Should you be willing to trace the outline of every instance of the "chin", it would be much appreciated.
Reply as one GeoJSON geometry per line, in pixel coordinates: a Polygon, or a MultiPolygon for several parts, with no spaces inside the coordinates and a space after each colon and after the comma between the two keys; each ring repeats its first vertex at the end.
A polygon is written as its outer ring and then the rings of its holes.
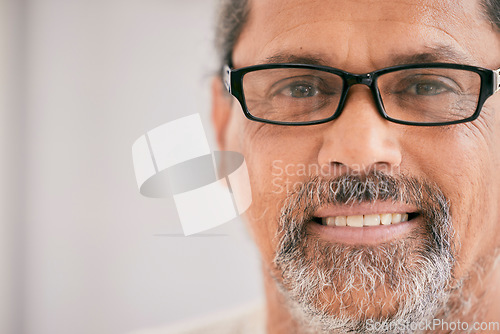
{"type": "Polygon", "coordinates": [[[306,237],[302,246],[298,246],[289,256],[278,256],[275,260],[280,279],[275,279],[280,291],[288,302],[289,309],[299,323],[314,324],[315,333],[335,333],[334,329],[342,328],[341,332],[372,333],[366,328],[370,321],[384,322],[393,326],[399,322],[416,322],[431,321],[436,315],[441,313],[449,298],[452,266],[453,261],[450,255],[428,252],[429,245],[425,238],[425,233],[416,231],[407,238],[380,245],[356,245],[332,244],[320,238],[306,237]]]}

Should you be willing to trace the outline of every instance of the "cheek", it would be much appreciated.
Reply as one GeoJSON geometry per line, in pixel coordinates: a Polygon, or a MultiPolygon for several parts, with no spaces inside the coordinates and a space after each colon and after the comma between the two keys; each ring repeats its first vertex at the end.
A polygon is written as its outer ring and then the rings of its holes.
{"type": "Polygon", "coordinates": [[[264,263],[270,263],[274,256],[278,241],[276,235],[281,208],[288,192],[293,189],[295,183],[299,183],[305,177],[305,173],[297,173],[296,166],[303,166],[314,163],[317,158],[317,151],[314,155],[314,149],[317,145],[316,140],[311,136],[304,136],[303,131],[310,131],[296,126],[296,128],[279,126],[255,122],[244,119],[239,124],[239,130],[237,136],[239,150],[244,155],[248,168],[252,191],[252,205],[245,215],[246,221],[254,239],[258,246],[264,259],[264,263]]]}
{"type": "Polygon", "coordinates": [[[495,132],[491,127],[491,123],[483,118],[471,123],[447,127],[442,129],[425,129],[413,138],[410,136],[413,147],[406,147],[407,158],[410,163],[406,168],[408,173],[415,175],[415,171],[419,171],[421,177],[437,184],[443,191],[450,202],[453,224],[457,233],[456,238],[460,244],[456,276],[461,277],[472,270],[477,262],[489,255],[491,251],[498,243],[498,234],[500,230],[498,222],[498,185],[494,156],[497,151],[495,141],[495,132]]]}
{"type": "Polygon", "coordinates": [[[458,183],[460,188],[456,189],[455,200],[459,205],[453,208],[454,222],[461,244],[461,248],[458,259],[460,265],[456,273],[459,277],[463,275],[462,271],[467,274],[477,273],[478,265],[486,263],[494,253],[495,248],[499,247],[499,236],[500,230],[498,210],[498,183],[490,148],[478,146],[472,147],[470,152],[461,162],[468,168],[463,168],[463,172],[457,173],[456,180],[463,180],[458,183]]]}
{"type": "Polygon", "coordinates": [[[233,108],[233,114],[229,128],[229,144],[227,149],[237,151],[243,154],[248,170],[251,187],[252,197],[252,203],[249,209],[244,214],[245,222],[254,240],[260,251],[264,263],[266,264],[271,262],[274,256],[274,237],[277,226],[276,218],[279,212],[279,194],[276,194],[269,186],[272,182],[272,161],[279,150],[276,146],[274,141],[270,141],[269,135],[268,125],[247,120],[240,109],[233,108]]]}

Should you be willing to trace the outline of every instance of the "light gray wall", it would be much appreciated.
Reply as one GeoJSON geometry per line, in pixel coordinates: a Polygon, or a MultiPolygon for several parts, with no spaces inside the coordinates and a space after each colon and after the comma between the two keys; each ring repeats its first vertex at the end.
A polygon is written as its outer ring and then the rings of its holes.
{"type": "Polygon", "coordinates": [[[20,135],[17,131],[20,121],[15,112],[19,100],[15,93],[19,91],[14,68],[16,64],[15,60],[20,52],[13,33],[16,27],[16,17],[18,13],[16,6],[8,0],[0,0],[0,162],[0,272],[0,333],[9,333],[14,332],[15,320],[15,288],[16,274],[15,265],[16,259],[15,255],[16,241],[19,235],[16,229],[18,218],[16,207],[20,202],[18,198],[19,188],[15,181],[20,178],[15,175],[18,165],[19,155],[16,148],[20,135]]]}
{"type": "Polygon", "coordinates": [[[209,84],[216,62],[212,49],[213,13],[215,0],[27,0],[23,23],[26,30],[25,75],[26,86],[22,92],[26,109],[15,118],[22,121],[26,146],[21,159],[26,170],[21,177],[25,186],[21,203],[24,207],[20,253],[16,260],[22,264],[21,290],[15,298],[20,299],[22,324],[15,332],[34,334],[104,334],[125,333],[139,328],[160,325],[227,308],[260,298],[262,291],[257,253],[238,220],[208,232],[216,236],[173,237],[165,234],[181,233],[181,229],[172,199],[150,199],[141,197],[136,186],[131,157],[131,144],[148,130],[182,116],[200,112],[209,128],[209,84]]]}
{"type": "Polygon", "coordinates": [[[23,90],[25,81],[23,65],[25,44],[23,27],[24,1],[0,0],[0,273],[0,333],[18,333],[21,325],[21,311],[23,295],[22,271],[24,267],[23,227],[24,201],[24,168],[25,150],[24,123],[25,115],[23,90]]]}

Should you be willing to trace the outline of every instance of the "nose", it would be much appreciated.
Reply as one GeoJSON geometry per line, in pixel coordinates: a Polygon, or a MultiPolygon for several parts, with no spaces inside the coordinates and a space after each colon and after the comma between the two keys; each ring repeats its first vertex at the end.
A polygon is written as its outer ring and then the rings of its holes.
{"type": "Polygon", "coordinates": [[[346,172],[353,172],[367,173],[372,170],[384,171],[389,174],[393,174],[395,169],[400,166],[402,157],[397,131],[402,125],[394,124],[386,120],[379,114],[374,100],[368,87],[360,85],[354,85],[350,90],[343,110],[340,116],[331,122],[324,124],[323,141],[317,158],[323,172],[325,167],[334,175],[342,174],[346,172]]]}

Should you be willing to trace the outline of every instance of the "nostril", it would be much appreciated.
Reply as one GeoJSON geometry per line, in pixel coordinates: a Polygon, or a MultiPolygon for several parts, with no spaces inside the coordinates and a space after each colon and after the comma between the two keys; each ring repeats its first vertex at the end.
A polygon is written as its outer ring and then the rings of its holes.
{"type": "Polygon", "coordinates": [[[327,164],[321,165],[320,170],[320,175],[325,178],[331,178],[338,177],[345,174],[352,172],[352,170],[346,165],[340,162],[336,161],[332,161],[327,164]]]}
{"type": "Polygon", "coordinates": [[[331,161],[328,167],[322,167],[321,170],[323,172],[328,172],[328,175],[331,176],[348,174],[357,175],[366,175],[377,172],[392,175],[397,173],[396,169],[400,167],[394,166],[388,163],[380,162],[369,163],[365,164],[361,163],[353,163],[350,165],[345,164],[339,161],[331,161]]]}

